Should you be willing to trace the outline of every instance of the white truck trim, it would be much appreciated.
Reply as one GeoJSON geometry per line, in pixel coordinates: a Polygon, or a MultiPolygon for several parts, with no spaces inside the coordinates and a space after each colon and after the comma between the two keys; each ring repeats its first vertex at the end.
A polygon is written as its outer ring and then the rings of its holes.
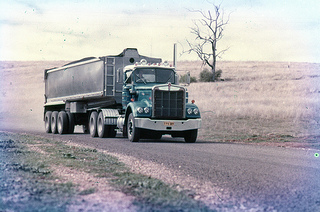
{"type": "Polygon", "coordinates": [[[55,72],[56,71],[65,70],[72,67],[79,66],[85,64],[94,63],[92,62],[102,61],[98,58],[93,58],[95,59],[92,59],[85,61],[77,63],[64,66],[58,68],[54,68],[50,70],[47,71],[47,73],[55,72]]]}
{"type": "Polygon", "coordinates": [[[167,132],[174,131],[184,131],[188,130],[199,129],[201,126],[201,118],[196,119],[180,120],[158,120],[147,118],[134,118],[135,126],[135,127],[140,128],[151,130],[160,131],[169,131],[167,132]]]}

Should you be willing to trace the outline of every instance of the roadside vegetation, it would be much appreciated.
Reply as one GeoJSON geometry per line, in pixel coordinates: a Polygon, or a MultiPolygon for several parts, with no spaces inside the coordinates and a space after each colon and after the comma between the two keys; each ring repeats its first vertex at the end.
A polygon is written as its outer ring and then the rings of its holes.
{"type": "MultiPolygon", "coordinates": [[[[137,211],[211,211],[202,203],[195,200],[182,190],[178,190],[173,186],[167,184],[159,180],[140,174],[130,172],[128,168],[116,158],[98,151],[95,149],[71,146],[64,142],[45,139],[28,135],[10,134],[1,132],[0,136],[1,178],[0,201],[0,209],[6,211],[68,211],[72,205],[82,205],[78,198],[80,196],[92,195],[100,188],[95,186],[87,187],[78,182],[73,182],[72,178],[66,179],[60,176],[57,170],[64,170],[69,169],[74,170],[79,173],[85,173],[101,181],[106,181],[113,189],[134,197],[132,203],[137,211]]],[[[112,199],[105,199],[106,203],[112,199]]]]}
{"type": "MultiPolygon", "coordinates": [[[[223,77],[226,81],[193,83],[188,87],[189,95],[189,99],[195,99],[197,104],[200,108],[203,122],[200,132],[200,139],[216,141],[223,141],[262,142],[315,141],[319,134],[320,124],[320,64],[303,63],[265,62],[220,62],[217,67],[223,71],[223,77]]],[[[178,63],[178,67],[183,70],[187,69],[191,71],[191,76],[198,76],[201,72],[201,63],[189,62],[186,61],[178,63]]]]}

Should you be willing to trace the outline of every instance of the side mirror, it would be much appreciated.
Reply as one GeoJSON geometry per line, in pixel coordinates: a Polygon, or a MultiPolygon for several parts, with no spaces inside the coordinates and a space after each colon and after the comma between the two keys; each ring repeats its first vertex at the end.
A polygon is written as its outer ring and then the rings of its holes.
{"type": "Polygon", "coordinates": [[[186,84],[188,84],[189,86],[190,82],[190,72],[188,70],[186,80],[186,84]]]}
{"type": "Polygon", "coordinates": [[[175,74],[175,84],[179,85],[179,82],[180,78],[178,74],[175,74]]]}

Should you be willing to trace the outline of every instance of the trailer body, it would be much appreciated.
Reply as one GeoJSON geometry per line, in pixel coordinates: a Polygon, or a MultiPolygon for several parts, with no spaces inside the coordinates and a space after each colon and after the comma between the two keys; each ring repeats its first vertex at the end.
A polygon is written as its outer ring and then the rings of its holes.
{"type": "Polygon", "coordinates": [[[44,74],[45,84],[45,94],[44,117],[46,132],[59,133],[73,133],[75,125],[83,125],[84,132],[89,132],[94,137],[114,137],[117,130],[122,132],[124,136],[128,136],[130,141],[137,141],[141,138],[160,138],[164,134],[170,134],[175,137],[184,137],[187,142],[195,142],[197,135],[197,130],[201,124],[200,113],[196,105],[188,103],[187,92],[183,86],[179,86],[175,70],[167,64],[163,64],[161,59],[139,55],[137,49],[129,48],[124,50],[121,54],[96,58],[85,58],[81,60],[75,61],[58,68],[46,69],[44,74]]]}

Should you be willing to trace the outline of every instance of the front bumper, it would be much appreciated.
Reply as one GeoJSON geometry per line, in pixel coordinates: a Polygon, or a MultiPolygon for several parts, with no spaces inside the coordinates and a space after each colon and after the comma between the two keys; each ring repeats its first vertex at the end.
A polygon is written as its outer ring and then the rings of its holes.
{"type": "Polygon", "coordinates": [[[199,129],[201,126],[201,118],[196,119],[180,120],[158,120],[147,118],[134,118],[135,126],[135,127],[145,129],[159,131],[184,131],[188,130],[199,129]]]}

